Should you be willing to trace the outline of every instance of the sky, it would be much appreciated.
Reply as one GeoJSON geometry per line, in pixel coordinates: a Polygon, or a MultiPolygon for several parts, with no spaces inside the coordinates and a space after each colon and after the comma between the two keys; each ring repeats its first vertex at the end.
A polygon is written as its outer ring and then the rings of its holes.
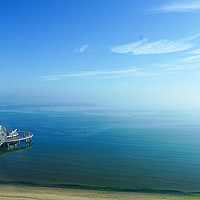
{"type": "Polygon", "coordinates": [[[111,105],[136,109],[200,109],[200,0],[83,0],[0,0],[0,72],[1,76],[0,93],[0,104],[11,103],[58,103],[102,105],[111,105]]]}

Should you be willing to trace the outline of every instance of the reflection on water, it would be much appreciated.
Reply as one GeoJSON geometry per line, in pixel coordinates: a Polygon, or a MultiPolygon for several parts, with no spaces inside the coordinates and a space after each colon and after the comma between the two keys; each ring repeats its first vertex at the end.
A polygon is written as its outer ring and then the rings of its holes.
{"type": "Polygon", "coordinates": [[[8,147],[0,147],[0,159],[4,154],[20,151],[22,151],[32,147],[33,145],[32,141],[31,143],[20,142],[22,143],[20,145],[16,144],[11,145],[8,147]]]}

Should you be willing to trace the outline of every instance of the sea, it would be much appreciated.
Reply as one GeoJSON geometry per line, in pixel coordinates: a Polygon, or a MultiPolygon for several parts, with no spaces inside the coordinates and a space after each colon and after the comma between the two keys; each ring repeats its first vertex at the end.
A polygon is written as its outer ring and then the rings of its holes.
{"type": "Polygon", "coordinates": [[[200,111],[196,110],[151,110],[121,109],[112,106],[90,105],[70,105],[52,104],[44,105],[38,104],[31,105],[10,104],[6,105],[0,105],[0,124],[6,127],[7,130],[17,129],[23,131],[28,131],[34,133],[33,144],[24,147],[7,149],[0,148],[0,184],[22,184],[52,187],[60,187],[107,190],[128,191],[144,191],[186,193],[192,193],[199,194],[200,190],[200,111]]]}

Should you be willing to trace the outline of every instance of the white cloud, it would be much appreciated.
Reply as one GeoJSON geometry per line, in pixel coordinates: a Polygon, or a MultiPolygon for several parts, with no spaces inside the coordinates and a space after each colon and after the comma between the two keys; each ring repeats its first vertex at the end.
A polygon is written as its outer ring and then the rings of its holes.
{"type": "Polygon", "coordinates": [[[81,48],[76,48],[74,51],[77,53],[82,53],[88,48],[89,44],[86,44],[80,47],[81,48]]]}
{"type": "Polygon", "coordinates": [[[159,67],[161,71],[168,72],[178,71],[189,70],[199,69],[200,67],[200,55],[197,56],[199,57],[196,57],[192,58],[192,56],[181,60],[177,59],[170,62],[170,60],[168,60],[166,64],[164,63],[160,63],[160,64],[158,63],[154,64],[154,66],[159,67]]]}
{"type": "Polygon", "coordinates": [[[144,40],[139,42],[131,43],[126,44],[117,46],[111,48],[111,51],[117,53],[132,53],[135,55],[154,54],[161,54],[166,53],[177,52],[192,48],[193,46],[193,44],[183,39],[184,40],[177,41],[173,41],[167,40],[165,39],[152,42],[148,42],[148,40],[146,39],[144,40]]]}
{"type": "Polygon", "coordinates": [[[200,62],[200,55],[194,55],[196,56],[191,56],[187,58],[183,59],[183,61],[188,62],[200,62]]]}
{"type": "Polygon", "coordinates": [[[144,41],[146,41],[146,39],[144,40],[139,42],[131,43],[130,43],[123,45],[116,46],[111,48],[111,51],[117,53],[127,53],[131,52],[136,48],[144,43],[144,41]]]}
{"type": "Polygon", "coordinates": [[[172,65],[171,67],[163,68],[162,71],[172,72],[175,71],[185,70],[190,69],[190,66],[184,65],[172,65]]]}
{"type": "Polygon", "coordinates": [[[158,8],[154,9],[154,11],[165,12],[163,13],[168,12],[189,12],[193,11],[200,10],[200,1],[198,0],[189,0],[185,1],[181,1],[173,2],[174,3],[164,5],[158,8]]]}
{"type": "Polygon", "coordinates": [[[191,63],[198,63],[196,62],[200,63],[200,49],[196,49],[187,53],[192,54],[194,55],[192,56],[186,57],[186,58],[181,61],[188,63],[186,62],[191,63]]]}
{"type": "Polygon", "coordinates": [[[157,75],[156,73],[148,72],[141,70],[143,69],[135,68],[130,68],[132,69],[121,70],[103,71],[85,71],[77,73],[65,74],[58,75],[46,76],[44,76],[40,77],[44,80],[58,80],[66,78],[75,77],[79,78],[80,77],[86,77],[90,76],[90,77],[94,76],[98,76],[104,78],[118,78],[134,76],[153,76],[157,75]]]}
{"type": "Polygon", "coordinates": [[[187,53],[194,54],[198,54],[196,55],[200,54],[200,49],[195,49],[197,50],[194,50],[187,53]]]}
{"type": "Polygon", "coordinates": [[[198,34],[185,38],[185,40],[189,40],[187,41],[193,40],[200,37],[200,34],[198,34]]]}

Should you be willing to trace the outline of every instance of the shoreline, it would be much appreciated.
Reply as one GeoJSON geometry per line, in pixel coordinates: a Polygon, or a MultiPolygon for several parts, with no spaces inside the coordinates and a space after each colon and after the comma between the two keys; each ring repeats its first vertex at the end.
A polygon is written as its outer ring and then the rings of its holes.
{"type": "Polygon", "coordinates": [[[0,188],[2,184],[3,185],[9,185],[23,187],[30,187],[47,188],[52,189],[50,188],[61,189],[67,189],[78,190],[95,191],[112,192],[135,193],[154,194],[168,195],[172,195],[191,196],[199,196],[200,198],[200,192],[192,191],[185,191],[165,189],[161,189],[143,188],[123,188],[115,187],[109,186],[111,187],[105,186],[80,185],[76,184],[60,184],[44,183],[40,183],[24,181],[0,181],[0,188]]]}
{"type": "Polygon", "coordinates": [[[37,186],[32,186],[16,184],[2,184],[1,182],[0,187],[0,196],[2,200],[14,199],[19,200],[32,199],[37,200],[48,200],[52,199],[57,200],[99,200],[107,199],[114,200],[124,199],[129,200],[143,200],[141,199],[150,200],[160,200],[164,199],[175,200],[179,200],[183,199],[184,200],[189,199],[196,200],[200,200],[200,196],[181,194],[168,194],[140,192],[130,192],[97,190],[93,189],[87,190],[88,189],[65,188],[37,186]]]}

